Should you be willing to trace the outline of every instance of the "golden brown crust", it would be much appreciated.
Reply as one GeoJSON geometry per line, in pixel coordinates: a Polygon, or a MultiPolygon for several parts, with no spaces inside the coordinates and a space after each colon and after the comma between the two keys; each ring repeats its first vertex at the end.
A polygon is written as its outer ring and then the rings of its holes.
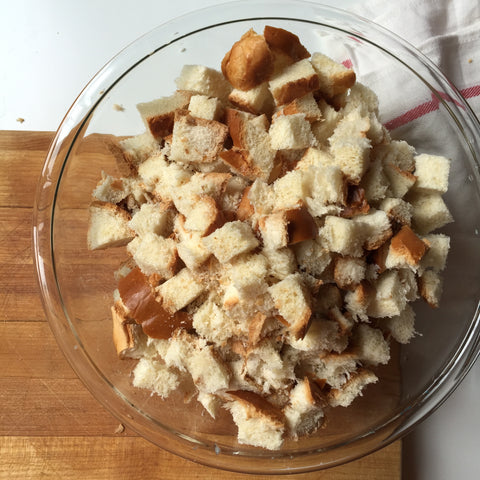
{"type": "Polygon", "coordinates": [[[261,173],[257,167],[253,163],[249,153],[245,150],[234,147],[231,149],[220,152],[219,156],[221,160],[231,167],[233,171],[250,180],[254,180],[260,176],[261,176],[261,173]]]}
{"type": "Polygon", "coordinates": [[[146,276],[136,267],[127,275],[119,280],[118,289],[123,303],[128,311],[128,315],[141,325],[145,334],[152,338],[165,339],[170,338],[174,331],[180,328],[190,329],[192,325],[192,318],[185,312],[179,311],[172,315],[155,299],[154,292],[146,276]]]}
{"type": "Polygon", "coordinates": [[[311,216],[306,207],[302,206],[298,208],[285,211],[285,218],[287,223],[288,239],[288,245],[293,245],[316,237],[318,230],[317,224],[312,216],[311,216]]]}
{"type": "Polygon", "coordinates": [[[249,199],[248,196],[251,186],[247,186],[243,192],[242,197],[238,206],[236,214],[238,220],[244,221],[249,219],[254,213],[254,208],[249,199]]]}
{"type": "Polygon", "coordinates": [[[404,225],[396,235],[391,239],[390,246],[391,251],[400,256],[404,257],[406,262],[410,265],[413,266],[417,265],[428,250],[428,245],[416,235],[408,225],[404,225]]]}
{"type": "Polygon", "coordinates": [[[287,55],[294,62],[310,57],[310,53],[308,51],[301,43],[298,36],[288,31],[281,28],[271,27],[273,26],[265,26],[263,34],[266,41],[271,50],[281,52],[287,55]]]}
{"type": "Polygon", "coordinates": [[[318,74],[313,74],[310,76],[305,78],[301,78],[294,81],[288,82],[283,85],[274,91],[273,94],[277,105],[284,105],[289,103],[296,99],[305,95],[318,89],[319,85],[318,74]]]}
{"type": "Polygon", "coordinates": [[[226,392],[229,397],[236,401],[240,402],[247,410],[250,416],[258,418],[259,417],[265,417],[271,420],[274,424],[283,425],[284,421],[284,417],[280,410],[273,405],[260,395],[251,391],[243,390],[235,390],[226,392]]]}
{"type": "Polygon", "coordinates": [[[273,71],[273,56],[264,37],[256,33],[251,29],[246,33],[232,46],[231,50],[227,53],[222,61],[221,68],[224,75],[234,88],[245,91],[253,88],[268,80],[273,71]]]}

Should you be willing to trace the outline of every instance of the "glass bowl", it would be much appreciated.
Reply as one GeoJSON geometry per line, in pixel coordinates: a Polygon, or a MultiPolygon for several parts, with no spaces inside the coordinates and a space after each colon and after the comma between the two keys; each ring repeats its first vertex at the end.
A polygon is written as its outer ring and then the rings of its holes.
{"type": "Polygon", "coordinates": [[[240,1],[203,9],[163,24],[124,49],[91,80],[73,104],[59,128],[46,159],[36,195],[34,227],[34,248],[36,269],[45,311],[55,336],[68,361],[96,398],[123,423],[155,444],[181,456],[214,467],[249,473],[297,473],[330,467],[364,456],[402,437],[443,402],[464,377],[478,356],[480,335],[478,308],[480,293],[480,270],[479,123],[461,95],[430,61],[404,41],[376,25],[350,13],[312,3],[289,1],[240,1]],[[444,276],[444,289],[440,308],[434,309],[420,303],[415,304],[418,335],[410,343],[394,350],[390,364],[375,370],[380,379],[348,408],[333,408],[327,427],[297,442],[287,441],[279,452],[237,444],[235,428],[224,413],[214,422],[193,404],[176,395],[164,400],[131,386],[131,371],[135,361],[118,360],[111,338],[110,304],[116,284],[113,273],[126,256],[124,248],[91,253],[87,248],[88,209],[92,192],[103,171],[118,176],[116,161],[108,146],[109,137],[140,134],[145,129],[134,105],[174,92],[174,81],[184,64],[200,64],[219,69],[222,58],[236,40],[251,27],[260,33],[267,24],[295,32],[310,52],[320,51],[339,61],[351,62],[359,81],[373,88],[379,96],[381,121],[392,129],[392,138],[406,139],[420,152],[444,155],[452,159],[449,191],[444,198],[456,222],[441,230],[451,236],[451,248],[444,276]]]}

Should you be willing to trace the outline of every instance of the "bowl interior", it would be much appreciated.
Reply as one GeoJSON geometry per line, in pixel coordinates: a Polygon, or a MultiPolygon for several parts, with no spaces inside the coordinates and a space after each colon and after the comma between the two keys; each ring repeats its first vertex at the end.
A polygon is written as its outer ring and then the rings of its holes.
{"type": "MultiPolygon", "coordinates": [[[[437,406],[464,373],[466,353],[474,354],[472,343],[478,341],[477,308],[480,291],[480,208],[478,167],[478,131],[468,108],[436,70],[415,53],[375,26],[342,12],[306,4],[296,19],[291,10],[282,16],[224,15],[223,21],[208,21],[204,11],[182,23],[160,27],[107,66],[82,94],[63,127],[75,125],[71,137],[64,136],[59,155],[49,160],[61,164],[52,206],[51,245],[54,280],[64,317],[55,317],[51,324],[57,336],[63,336],[63,348],[81,377],[97,397],[127,424],[149,439],[184,456],[216,466],[244,471],[269,472],[301,471],[329,466],[363,455],[395,439],[437,406]],[[184,64],[201,64],[218,69],[225,52],[250,27],[260,33],[265,25],[274,25],[295,32],[310,52],[320,51],[339,61],[351,62],[359,81],[374,89],[379,96],[381,121],[387,124],[397,120],[391,137],[409,141],[418,151],[444,155],[452,159],[449,191],[444,198],[456,222],[441,231],[451,236],[451,249],[444,275],[444,289],[440,308],[435,310],[418,301],[415,305],[418,335],[408,345],[393,348],[391,363],[375,370],[380,379],[348,408],[338,407],[330,412],[327,426],[311,437],[288,443],[277,453],[237,444],[236,429],[225,411],[214,421],[194,401],[189,403],[179,394],[164,400],[131,386],[133,361],[118,359],[112,342],[110,308],[116,283],[113,273],[127,257],[125,248],[92,252],[87,249],[88,208],[92,192],[103,171],[115,176],[122,176],[110,147],[112,136],[128,136],[143,133],[144,126],[135,107],[137,103],[168,95],[176,89],[174,81],[184,64]],[[437,107],[413,122],[401,124],[399,117],[423,101],[437,107]],[[117,110],[114,105],[123,105],[124,111],[117,110]]],[[[286,8],[282,2],[278,10],[281,14],[286,8]]]]}

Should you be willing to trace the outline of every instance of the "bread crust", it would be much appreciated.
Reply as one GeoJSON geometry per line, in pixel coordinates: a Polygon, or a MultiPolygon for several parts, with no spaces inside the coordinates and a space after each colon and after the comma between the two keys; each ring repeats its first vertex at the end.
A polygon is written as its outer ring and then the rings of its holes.
{"type": "Polygon", "coordinates": [[[264,37],[258,34],[251,29],[242,36],[240,40],[236,42],[222,60],[221,68],[223,73],[234,88],[245,91],[253,88],[268,80],[273,72],[273,56],[264,37]]]}

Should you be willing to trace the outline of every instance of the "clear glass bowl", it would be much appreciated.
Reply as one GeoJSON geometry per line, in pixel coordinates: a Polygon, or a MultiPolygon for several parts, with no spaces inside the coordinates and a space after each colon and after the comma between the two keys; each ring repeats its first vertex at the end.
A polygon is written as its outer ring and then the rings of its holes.
{"type": "Polygon", "coordinates": [[[334,466],[370,453],[405,435],[445,400],[466,374],[478,355],[480,335],[477,303],[480,296],[480,270],[479,123],[461,95],[430,61],[396,36],[370,22],[349,13],[311,3],[266,0],[235,2],[201,10],[165,23],[124,49],[90,81],[68,112],[57,133],[47,157],[36,195],[34,230],[34,244],[36,268],[46,313],[59,345],[77,373],[96,398],[123,423],[152,442],[183,457],[215,467],[250,473],[296,473],[334,466]],[[416,304],[418,336],[408,345],[395,350],[390,365],[375,370],[381,382],[367,388],[364,396],[355,400],[351,407],[333,409],[326,429],[296,442],[287,441],[281,450],[273,452],[236,443],[236,431],[226,413],[214,422],[192,403],[187,406],[179,395],[163,401],[131,386],[132,361],[118,361],[111,339],[110,307],[115,283],[113,272],[125,257],[125,249],[94,252],[87,250],[86,235],[91,193],[103,171],[119,176],[114,158],[108,147],[109,135],[134,135],[142,132],[144,127],[134,105],[174,92],[174,80],[184,64],[204,64],[218,69],[225,52],[250,27],[261,33],[266,24],[283,27],[297,34],[310,52],[321,51],[340,61],[351,60],[359,81],[374,88],[379,97],[382,122],[395,127],[391,137],[404,139],[421,151],[452,157],[451,188],[444,198],[456,221],[443,230],[451,237],[451,250],[444,276],[444,291],[440,308],[435,311],[420,303],[416,304]],[[428,107],[420,123],[402,125],[402,114],[421,102],[428,107]],[[123,105],[124,111],[115,110],[115,104],[123,105]]]}

